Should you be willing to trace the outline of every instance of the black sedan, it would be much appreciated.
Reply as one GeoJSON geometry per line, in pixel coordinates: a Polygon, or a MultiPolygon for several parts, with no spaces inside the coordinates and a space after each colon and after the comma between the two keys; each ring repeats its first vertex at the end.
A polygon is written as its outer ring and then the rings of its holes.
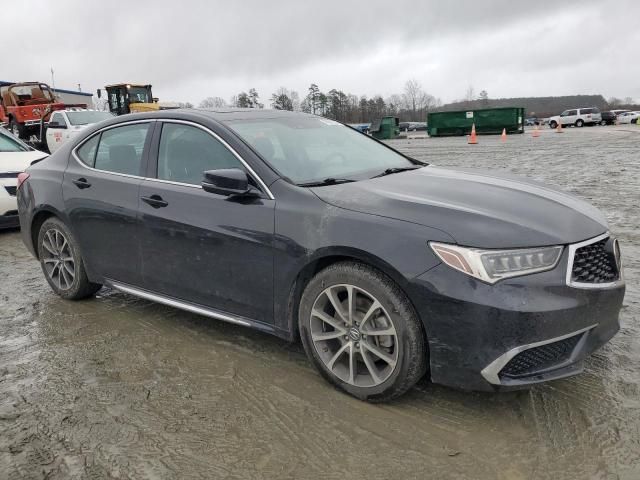
{"type": "Polygon", "coordinates": [[[402,394],[426,374],[434,382],[466,389],[493,390],[516,388],[581,372],[583,359],[605,343],[619,330],[618,317],[625,290],[618,245],[601,214],[589,204],[562,192],[522,179],[475,171],[446,169],[427,165],[337,122],[307,114],[267,110],[189,111],[174,110],[124,116],[95,125],[20,176],[18,191],[19,215],[25,244],[39,260],[49,285],[61,297],[74,300],[91,296],[104,285],[122,292],[294,340],[300,338],[311,361],[326,379],[358,398],[381,402],[402,394]]]}

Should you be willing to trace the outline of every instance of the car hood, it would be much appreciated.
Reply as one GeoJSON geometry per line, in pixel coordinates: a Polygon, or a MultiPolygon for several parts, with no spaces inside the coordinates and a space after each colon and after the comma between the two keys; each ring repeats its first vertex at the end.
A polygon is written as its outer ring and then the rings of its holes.
{"type": "Polygon", "coordinates": [[[521,178],[474,170],[448,169],[429,166],[420,169],[357,182],[313,188],[314,193],[325,202],[341,208],[408,221],[445,231],[461,245],[483,248],[512,248],[575,243],[604,233],[607,229],[606,220],[597,209],[573,196],[547,186],[521,178]]]}
{"type": "Polygon", "coordinates": [[[41,159],[49,155],[48,154],[37,150],[22,152],[0,152],[0,172],[23,172],[30,166],[33,161],[41,159]]]}

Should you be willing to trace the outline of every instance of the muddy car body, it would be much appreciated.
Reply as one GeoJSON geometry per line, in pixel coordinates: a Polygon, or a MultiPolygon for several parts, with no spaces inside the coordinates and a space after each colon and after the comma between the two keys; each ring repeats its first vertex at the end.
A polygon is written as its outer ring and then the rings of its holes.
{"type": "Polygon", "coordinates": [[[381,402],[401,394],[428,371],[432,381],[464,389],[491,390],[515,388],[579,373],[584,358],[609,340],[619,330],[618,316],[625,290],[618,247],[602,215],[587,203],[557,190],[519,178],[474,171],[450,170],[427,166],[336,122],[300,113],[234,110],[215,112],[175,110],[122,117],[95,125],[26,172],[30,175],[17,190],[23,241],[40,261],[52,289],[67,299],[92,295],[101,285],[219,319],[252,327],[292,340],[300,337],[311,360],[325,378],[359,398],[381,402]]]}

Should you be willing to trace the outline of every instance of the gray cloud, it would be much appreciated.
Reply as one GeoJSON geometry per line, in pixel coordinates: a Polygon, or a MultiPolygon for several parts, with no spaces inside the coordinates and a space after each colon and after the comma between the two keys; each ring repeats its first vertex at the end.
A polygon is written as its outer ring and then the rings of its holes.
{"type": "Polygon", "coordinates": [[[637,60],[640,49],[640,30],[625,27],[632,18],[640,18],[640,4],[637,0],[516,2],[507,0],[455,1],[334,1],[208,1],[202,0],[117,2],[109,4],[70,0],[48,1],[24,0],[3,5],[3,18],[49,18],[53,28],[30,29],[25,37],[23,22],[4,22],[3,37],[12,39],[27,38],[24,42],[10,42],[12,55],[3,62],[2,80],[49,80],[49,67],[55,68],[57,86],[71,87],[80,82],[87,91],[118,81],[141,81],[153,83],[155,94],[166,100],[188,100],[194,103],[207,96],[228,96],[255,86],[264,100],[281,85],[304,92],[312,81],[325,90],[336,88],[358,94],[388,94],[399,91],[407,78],[417,78],[430,93],[446,101],[461,97],[469,84],[489,91],[490,96],[554,95],[580,93],[640,97],[640,67],[637,60]]]}

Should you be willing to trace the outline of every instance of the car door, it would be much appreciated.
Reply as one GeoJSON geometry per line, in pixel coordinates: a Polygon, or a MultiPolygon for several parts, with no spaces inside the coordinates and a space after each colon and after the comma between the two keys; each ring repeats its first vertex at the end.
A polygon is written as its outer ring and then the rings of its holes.
{"type": "Polygon", "coordinates": [[[140,191],[141,247],[144,284],[146,289],[177,299],[265,323],[273,323],[273,246],[275,201],[247,164],[214,132],[196,124],[165,121],[158,129],[154,143],[156,169],[142,183],[140,191]],[[246,171],[257,188],[261,189],[262,197],[244,201],[204,191],[200,186],[204,171],[223,168],[239,168],[246,171]]]}
{"type": "Polygon", "coordinates": [[[46,142],[50,153],[52,153],[58,149],[69,137],[69,126],[64,114],[60,112],[54,112],[49,120],[48,126],[46,132],[46,142]]]}
{"type": "Polygon", "coordinates": [[[138,217],[139,190],[146,164],[148,148],[155,122],[139,121],[110,127],[90,137],[74,149],[65,173],[62,187],[66,210],[72,230],[78,241],[89,270],[101,277],[134,285],[141,284],[139,245],[139,228],[138,217]]]}
{"type": "Polygon", "coordinates": [[[575,110],[568,110],[562,113],[561,116],[561,122],[564,126],[569,125],[573,125],[575,122],[577,118],[577,110],[573,109],[575,110]]]}

